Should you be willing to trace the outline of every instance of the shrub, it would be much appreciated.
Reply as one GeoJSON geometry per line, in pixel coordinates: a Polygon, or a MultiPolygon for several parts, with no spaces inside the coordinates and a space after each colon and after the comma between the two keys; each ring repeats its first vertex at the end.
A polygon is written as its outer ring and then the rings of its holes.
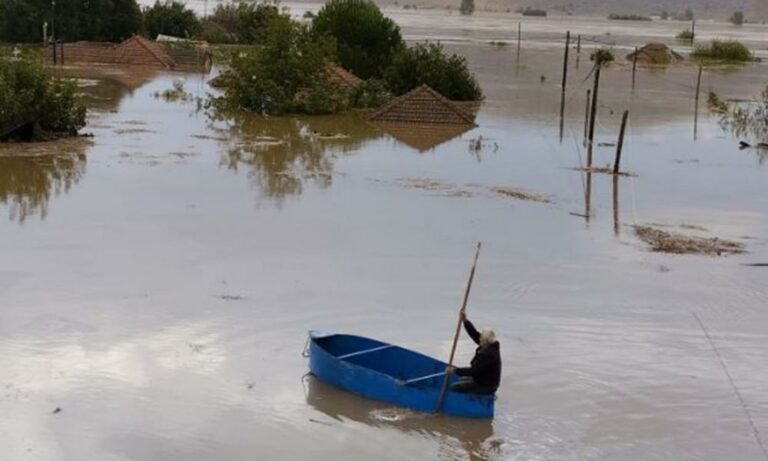
{"type": "Polygon", "coordinates": [[[609,20],[616,20],[639,21],[649,21],[653,20],[650,17],[641,15],[631,14],[610,14],[608,17],[609,20]]]}
{"type": "Polygon", "coordinates": [[[744,104],[729,108],[728,105],[718,100],[719,104],[715,105],[716,112],[720,113],[721,117],[720,123],[722,127],[729,130],[736,136],[740,138],[747,138],[756,143],[764,144],[768,144],[768,85],[761,94],[761,98],[755,100],[748,104],[744,104]]]}
{"type": "Polygon", "coordinates": [[[459,9],[461,14],[464,15],[472,15],[475,9],[475,7],[474,0],[461,0],[460,9],[459,9]]]}
{"type": "Polygon", "coordinates": [[[306,27],[282,15],[268,26],[262,46],[233,55],[228,75],[225,96],[213,99],[213,106],[220,110],[236,110],[241,109],[262,114],[306,113],[310,114],[331,113],[343,110],[349,105],[349,98],[335,85],[329,82],[326,73],[327,66],[335,57],[333,40],[326,37],[317,37],[306,27]]]}
{"type": "Polygon", "coordinates": [[[596,66],[604,66],[611,62],[615,60],[613,53],[607,48],[599,48],[592,52],[590,56],[590,61],[594,62],[596,66]]]}
{"type": "Polygon", "coordinates": [[[744,13],[741,11],[737,11],[733,13],[733,14],[729,19],[730,22],[735,25],[739,26],[743,25],[745,21],[744,18],[744,13]]]}
{"type": "Polygon", "coordinates": [[[410,47],[401,49],[394,58],[390,67],[386,70],[384,78],[388,88],[396,95],[403,94],[423,84],[427,84],[435,90],[452,100],[482,100],[482,92],[474,76],[468,69],[466,59],[455,54],[447,55],[441,44],[429,43],[421,43],[410,47]]]}
{"type": "Polygon", "coordinates": [[[391,99],[392,95],[383,81],[376,79],[370,79],[363,82],[352,94],[352,102],[355,108],[375,108],[381,106],[391,99]]]}
{"type": "Polygon", "coordinates": [[[77,88],[74,81],[52,77],[36,60],[0,60],[0,135],[3,135],[2,131],[9,130],[26,125],[33,125],[36,129],[56,135],[76,135],[79,129],[85,126],[86,109],[76,98],[77,88]]]}
{"type": "Polygon", "coordinates": [[[154,39],[160,34],[169,35],[179,37],[191,37],[197,35],[201,28],[201,24],[194,11],[190,9],[186,8],[185,4],[174,0],[166,1],[162,3],[158,0],[153,6],[145,9],[144,12],[145,28],[150,38],[154,39]]]}
{"type": "Polygon", "coordinates": [[[523,16],[540,17],[546,17],[548,13],[544,10],[539,9],[535,9],[528,7],[521,11],[523,16]]]}
{"type": "Polygon", "coordinates": [[[746,46],[737,41],[731,40],[714,40],[709,44],[705,44],[697,45],[692,55],[697,58],[705,59],[740,62],[744,62],[753,60],[753,56],[746,46]]]}
{"type": "Polygon", "coordinates": [[[321,9],[312,23],[312,30],[317,36],[330,35],[336,39],[339,64],[361,78],[365,79],[382,76],[384,69],[388,66],[398,49],[404,47],[399,28],[391,19],[384,16],[376,5],[371,0],[330,0],[321,9]]]}
{"type": "MultiPolygon", "coordinates": [[[[58,0],[55,7],[55,36],[69,41],[85,40],[118,42],[141,31],[143,18],[136,0],[89,0],[87,9],[83,7],[82,0],[58,0]]],[[[39,43],[43,40],[41,26],[45,22],[51,23],[51,0],[0,0],[0,42],[24,43],[39,43]]]]}
{"type": "Polygon", "coordinates": [[[686,29],[677,34],[676,37],[677,39],[690,41],[694,39],[694,34],[691,30],[687,29],[686,29]]]}
{"type": "Polygon", "coordinates": [[[212,43],[243,44],[254,44],[263,41],[268,25],[281,14],[277,6],[268,4],[242,3],[218,4],[212,15],[202,20],[202,31],[200,36],[212,43]]]}

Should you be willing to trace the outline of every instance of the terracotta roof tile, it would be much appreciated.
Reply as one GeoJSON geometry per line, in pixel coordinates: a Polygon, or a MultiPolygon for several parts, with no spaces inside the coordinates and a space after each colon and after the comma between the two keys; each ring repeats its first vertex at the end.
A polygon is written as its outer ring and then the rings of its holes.
{"type": "Polygon", "coordinates": [[[463,108],[438,93],[427,85],[423,85],[395,99],[372,114],[369,119],[374,122],[419,124],[434,125],[445,125],[474,126],[474,116],[463,108]]]}

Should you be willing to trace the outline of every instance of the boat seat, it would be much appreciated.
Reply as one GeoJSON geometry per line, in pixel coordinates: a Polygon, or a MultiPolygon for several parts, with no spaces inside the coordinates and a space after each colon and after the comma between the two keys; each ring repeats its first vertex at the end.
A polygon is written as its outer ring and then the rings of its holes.
{"type": "Polygon", "coordinates": [[[360,351],[353,352],[338,356],[337,358],[341,360],[356,356],[365,354],[382,350],[389,348],[394,347],[394,345],[384,345],[360,351]]]}

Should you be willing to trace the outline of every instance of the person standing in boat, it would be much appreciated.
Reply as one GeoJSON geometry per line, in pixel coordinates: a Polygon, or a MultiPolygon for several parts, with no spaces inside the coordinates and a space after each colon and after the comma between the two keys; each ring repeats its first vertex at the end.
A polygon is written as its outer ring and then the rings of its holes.
{"type": "Polygon", "coordinates": [[[467,318],[463,311],[461,317],[466,332],[478,346],[469,367],[451,367],[447,372],[457,374],[460,378],[450,386],[452,391],[464,393],[489,394],[494,394],[498,388],[500,382],[501,368],[500,346],[492,330],[486,329],[479,332],[467,318]]]}

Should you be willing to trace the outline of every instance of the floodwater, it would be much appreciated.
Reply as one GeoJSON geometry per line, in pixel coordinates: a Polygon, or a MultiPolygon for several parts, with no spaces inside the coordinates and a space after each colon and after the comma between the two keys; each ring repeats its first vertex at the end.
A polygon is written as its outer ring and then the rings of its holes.
{"type": "MultiPolygon", "coordinates": [[[[554,45],[525,44],[518,66],[513,45],[499,49],[476,39],[448,45],[467,55],[487,94],[474,129],[434,146],[410,143],[369,125],[360,115],[210,121],[194,99],[208,94],[207,76],[170,74],[131,76],[98,73],[81,82],[93,109],[86,129],[94,138],[32,146],[2,145],[0,156],[0,434],[2,460],[250,460],[254,459],[497,460],[764,460],[768,433],[768,273],[754,264],[768,263],[768,165],[756,150],[742,150],[702,105],[694,124],[693,66],[638,70],[636,91],[624,61],[603,72],[596,141],[615,144],[621,111],[631,110],[622,168],[635,176],[618,178],[573,170],[586,161],[581,139],[588,58],[572,56],[562,143],[559,122],[561,51],[554,45]],[[502,345],[504,368],[494,421],[472,421],[415,413],[348,395],[305,375],[308,363],[301,355],[309,328],[368,335],[446,358],[476,241],[484,244],[467,313],[477,324],[495,328],[502,345]],[[629,226],[650,223],[680,232],[744,242],[747,254],[721,257],[651,253],[629,226]],[[169,102],[155,96],[181,77],[190,99],[169,102]],[[495,187],[510,187],[546,197],[549,202],[523,201],[492,192],[495,187]]],[[[704,71],[702,88],[736,99],[750,98],[764,85],[768,65],[704,71]]],[[[465,335],[459,344],[458,362],[468,362],[474,349],[465,335]]],[[[613,162],[613,146],[594,150],[597,165],[613,162]]]]}

